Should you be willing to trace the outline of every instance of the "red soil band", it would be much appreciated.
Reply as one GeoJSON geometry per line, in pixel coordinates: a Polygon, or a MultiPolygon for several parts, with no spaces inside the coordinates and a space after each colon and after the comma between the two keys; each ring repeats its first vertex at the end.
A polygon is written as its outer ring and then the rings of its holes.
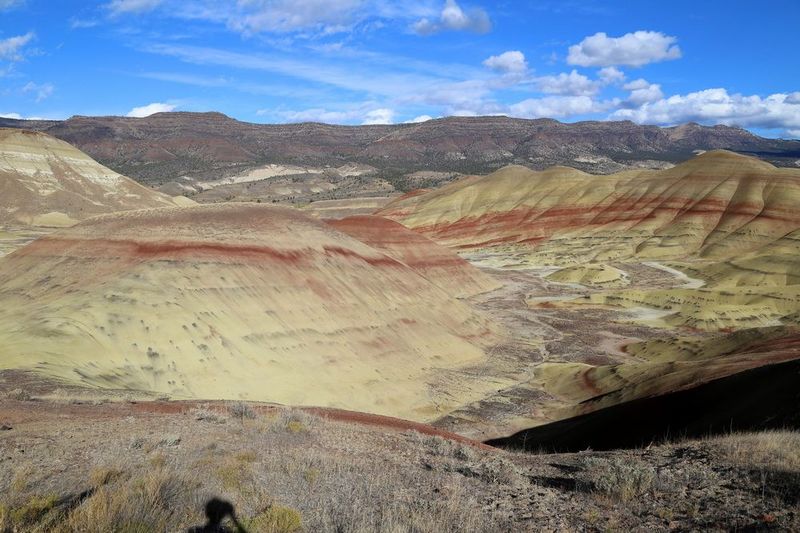
{"type": "Polygon", "coordinates": [[[196,257],[211,258],[222,261],[239,260],[249,260],[262,261],[266,259],[287,264],[296,265],[313,260],[315,256],[336,256],[360,260],[374,266],[402,266],[398,261],[382,254],[371,257],[362,255],[352,250],[336,246],[324,246],[322,252],[313,249],[303,250],[280,250],[267,246],[175,241],[140,242],[125,240],[101,239],[77,239],[61,237],[44,237],[17,251],[18,256],[41,256],[64,255],[90,257],[148,259],[159,259],[163,258],[180,259],[196,257]]]}

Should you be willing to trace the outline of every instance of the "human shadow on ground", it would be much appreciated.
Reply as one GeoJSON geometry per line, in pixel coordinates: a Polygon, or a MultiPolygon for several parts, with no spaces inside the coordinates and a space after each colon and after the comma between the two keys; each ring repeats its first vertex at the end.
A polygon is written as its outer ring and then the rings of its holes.
{"type": "Polygon", "coordinates": [[[236,516],[234,506],[230,502],[216,498],[212,498],[205,504],[205,512],[207,519],[207,524],[200,526],[195,526],[189,529],[187,533],[246,533],[246,531],[239,522],[236,516]],[[226,517],[229,517],[233,527],[221,524],[226,517]]]}

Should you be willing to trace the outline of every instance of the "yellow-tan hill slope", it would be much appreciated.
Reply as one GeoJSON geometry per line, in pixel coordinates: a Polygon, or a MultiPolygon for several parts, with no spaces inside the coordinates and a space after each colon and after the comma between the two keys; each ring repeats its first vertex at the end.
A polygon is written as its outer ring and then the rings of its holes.
{"type": "Polygon", "coordinates": [[[359,215],[336,220],[328,220],[328,224],[337,229],[400,261],[415,270],[428,280],[442,288],[449,294],[459,297],[467,297],[498,288],[500,284],[449,249],[434,242],[394,221],[381,217],[365,215],[359,215]]]}
{"type": "Polygon", "coordinates": [[[11,129],[0,128],[0,224],[59,227],[72,225],[81,220],[95,215],[126,210],[192,204],[187,198],[173,198],[147,188],[105,167],[71,145],[42,133],[11,129]]]}
{"type": "Polygon", "coordinates": [[[379,212],[441,243],[490,257],[489,264],[518,266],[555,265],[563,268],[549,277],[555,281],[576,282],[607,289],[619,288],[627,284],[619,263],[658,261],[690,276],[685,287],[656,290],[645,288],[603,291],[584,298],[590,304],[658,309],[662,317],[647,321],[649,325],[716,331],[799,323],[800,312],[800,169],[780,169],[758,159],[723,151],[710,151],[668,170],[633,170],[607,176],[595,176],[559,166],[539,173],[523,167],[507,167],[485,177],[462,181],[432,192],[399,200],[379,212]]]}
{"type": "Polygon", "coordinates": [[[5,368],[21,368],[93,386],[150,390],[188,397],[264,400],[296,405],[332,406],[427,421],[480,397],[498,385],[463,376],[462,369],[485,360],[485,348],[498,341],[502,332],[485,318],[401,262],[313,218],[291,209],[251,204],[220,205],[144,210],[100,216],[35,241],[0,260],[0,365],[5,368]]]}
{"type": "Polygon", "coordinates": [[[631,259],[682,259],[686,258],[725,259],[757,251],[767,245],[787,245],[795,243],[800,223],[800,169],[780,169],[754,158],[719,150],[705,153],[671,169],[663,170],[634,170],[606,176],[590,175],[574,169],[556,167],[540,172],[517,166],[507,167],[485,177],[461,181],[428,193],[396,201],[378,212],[447,245],[470,249],[504,246],[526,251],[538,261],[559,264],[581,261],[606,261],[631,259]]]}

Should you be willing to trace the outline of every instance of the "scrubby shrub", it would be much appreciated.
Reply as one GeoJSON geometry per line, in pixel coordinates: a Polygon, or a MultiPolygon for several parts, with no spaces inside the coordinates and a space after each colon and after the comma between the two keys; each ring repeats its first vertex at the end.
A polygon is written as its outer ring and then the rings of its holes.
{"type": "Polygon", "coordinates": [[[256,419],[256,414],[250,406],[242,402],[238,402],[231,405],[228,409],[230,414],[235,418],[237,418],[242,422],[246,419],[256,419]]]}
{"type": "Polygon", "coordinates": [[[583,461],[587,481],[591,488],[624,502],[645,494],[651,490],[656,479],[656,474],[654,468],[645,462],[632,458],[615,458],[610,459],[598,458],[589,458],[583,461]]]}
{"type": "Polygon", "coordinates": [[[318,418],[314,415],[298,409],[281,409],[276,415],[272,423],[271,428],[275,430],[284,431],[294,434],[299,434],[310,433],[318,424],[318,418]]]}
{"type": "Polygon", "coordinates": [[[216,411],[210,409],[206,406],[201,406],[191,410],[190,415],[194,417],[195,420],[219,424],[223,424],[226,422],[226,418],[216,411]]]}
{"type": "Polygon", "coordinates": [[[66,521],[67,529],[75,531],[98,532],[116,531],[143,532],[172,530],[182,517],[176,516],[181,510],[194,503],[196,486],[187,479],[176,473],[160,469],[150,471],[121,483],[108,484],[98,488],[92,495],[75,508],[66,521]]]}
{"type": "Polygon", "coordinates": [[[6,398],[19,401],[28,401],[32,399],[32,397],[29,392],[21,388],[17,388],[10,391],[5,394],[6,398]]]}
{"type": "Polygon", "coordinates": [[[20,506],[0,513],[6,515],[0,518],[0,524],[3,524],[5,528],[14,531],[26,531],[39,522],[49,513],[55,509],[58,499],[55,495],[45,495],[47,496],[36,495],[20,506]]]}
{"type": "Polygon", "coordinates": [[[252,533],[295,533],[302,530],[302,517],[299,511],[292,508],[278,505],[272,505],[254,517],[245,521],[245,529],[252,533]]]}

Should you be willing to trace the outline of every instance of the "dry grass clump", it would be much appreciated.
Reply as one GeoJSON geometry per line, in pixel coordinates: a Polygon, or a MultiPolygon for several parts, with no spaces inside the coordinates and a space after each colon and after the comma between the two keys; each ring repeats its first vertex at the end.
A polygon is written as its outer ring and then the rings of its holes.
{"type": "Polygon", "coordinates": [[[274,431],[283,432],[287,432],[291,434],[308,434],[318,429],[320,425],[320,417],[299,409],[280,409],[272,420],[269,429],[274,431]]]}
{"type": "Polygon", "coordinates": [[[409,438],[410,441],[420,445],[433,455],[452,458],[464,461],[475,460],[478,456],[476,449],[471,446],[435,435],[426,435],[414,430],[410,430],[405,433],[409,438]]]}
{"type": "Polygon", "coordinates": [[[652,491],[657,478],[655,470],[652,466],[634,457],[622,458],[617,457],[607,458],[593,457],[584,459],[583,464],[585,475],[585,481],[591,489],[598,491],[622,502],[626,502],[652,491]]]}
{"type": "Polygon", "coordinates": [[[33,399],[30,393],[24,389],[18,388],[12,390],[5,393],[4,397],[8,399],[20,401],[29,401],[33,399]]]}
{"type": "Polygon", "coordinates": [[[41,529],[42,523],[52,523],[59,519],[57,516],[47,516],[55,511],[59,500],[56,495],[51,494],[49,495],[35,495],[23,503],[17,506],[0,505],[0,531],[30,531],[41,529]]]}
{"type": "Polygon", "coordinates": [[[197,482],[176,472],[165,469],[153,469],[138,475],[121,479],[117,482],[100,486],[68,515],[61,530],[66,531],[103,532],[114,531],[141,532],[174,530],[180,525],[187,523],[191,510],[201,509],[203,499],[198,490],[199,486],[197,482]]]}
{"type": "Polygon", "coordinates": [[[256,418],[256,413],[250,406],[243,402],[236,402],[228,407],[228,411],[230,415],[234,418],[239,419],[239,421],[243,423],[246,418],[251,420],[256,418]]]}
{"type": "Polygon", "coordinates": [[[296,533],[303,530],[302,516],[298,511],[292,508],[278,505],[271,505],[252,518],[244,520],[242,525],[244,526],[245,530],[251,533],[296,533]]]}
{"type": "Polygon", "coordinates": [[[222,424],[226,423],[227,419],[226,417],[217,411],[210,408],[207,406],[203,405],[190,410],[190,415],[194,417],[195,420],[208,422],[218,424],[222,424]]]}
{"type": "Polygon", "coordinates": [[[735,464],[751,468],[760,468],[777,469],[789,471],[800,471],[800,432],[787,430],[783,431],[774,430],[755,433],[737,434],[713,438],[708,441],[717,447],[723,458],[735,464]]]}

